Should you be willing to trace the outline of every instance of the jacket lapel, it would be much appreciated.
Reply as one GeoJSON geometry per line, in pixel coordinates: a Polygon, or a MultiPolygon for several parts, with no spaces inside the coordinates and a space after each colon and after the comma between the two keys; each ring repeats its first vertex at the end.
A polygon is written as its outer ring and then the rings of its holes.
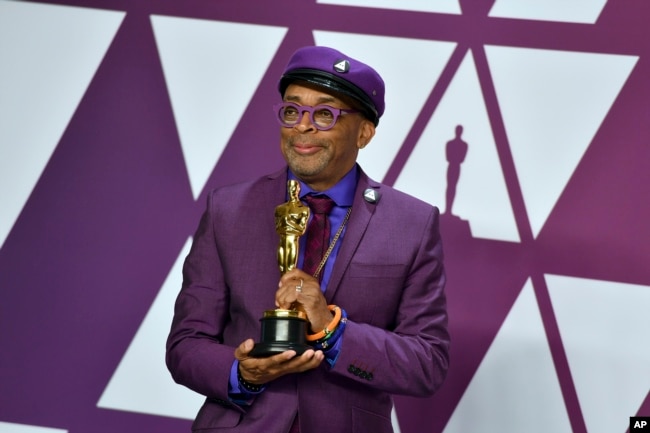
{"type": "Polygon", "coordinates": [[[326,299],[330,302],[334,297],[336,292],[340,286],[342,278],[348,268],[353,257],[368,227],[370,221],[377,207],[377,203],[370,203],[364,199],[364,191],[369,188],[379,190],[381,185],[373,181],[362,171],[361,172],[353,202],[352,210],[339,252],[338,253],[336,259],[325,294],[326,299]]]}

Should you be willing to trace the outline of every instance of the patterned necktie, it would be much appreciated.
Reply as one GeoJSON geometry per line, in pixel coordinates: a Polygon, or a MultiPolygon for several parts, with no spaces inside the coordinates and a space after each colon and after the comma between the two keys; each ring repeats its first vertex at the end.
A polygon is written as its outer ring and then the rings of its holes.
{"type": "MultiPolygon", "coordinates": [[[[333,200],[326,196],[305,196],[304,199],[309,206],[313,214],[306,233],[306,243],[303,267],[303,271],[311,275],[316,272],[323,257],[329,246],[330,232],[330,224],[328,216],[335,204],[333,200]]],[[[319,280],[322,280],[322,271],[319,275],[319,280]]]]}

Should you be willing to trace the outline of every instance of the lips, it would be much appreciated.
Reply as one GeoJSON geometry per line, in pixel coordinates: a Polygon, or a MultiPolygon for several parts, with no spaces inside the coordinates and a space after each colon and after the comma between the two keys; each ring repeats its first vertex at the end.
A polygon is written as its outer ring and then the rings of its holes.
{"type": "Polygon", "coordinates": [[[322,149],[322,147],[318,145],[314,144],[304,143],[294,143],[292,146],[293,150],[297,153],[301,155],[310,155],[315,153],[322,149]]]}

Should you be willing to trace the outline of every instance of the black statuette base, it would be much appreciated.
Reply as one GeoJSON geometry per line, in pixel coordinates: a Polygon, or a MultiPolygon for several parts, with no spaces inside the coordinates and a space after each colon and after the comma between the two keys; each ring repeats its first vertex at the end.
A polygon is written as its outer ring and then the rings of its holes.
{"type": "Polygon", "coordinates": [[[249,355],[253,357],[266,357],[281,353],[287,350],[294,350],[299,356],[311,347],[306,342],[307,322],[305,319],[293,317],[265,317],[260,319],[261,325],[261,341],[255,345],[249,355]]]}

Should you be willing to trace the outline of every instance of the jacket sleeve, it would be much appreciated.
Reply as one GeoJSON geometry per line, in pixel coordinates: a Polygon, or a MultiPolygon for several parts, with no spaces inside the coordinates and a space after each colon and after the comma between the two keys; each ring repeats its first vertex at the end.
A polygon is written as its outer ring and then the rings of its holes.
{"type": "Polygon", "coordinates": [[[202,217],[194,237],[192,247],[183,265],[183,284],[175,304],[174,315],[166,346],[166,360],[167,366],[175,381],[203,395],[226,402],[228,398],[228,388],[230,368],[234,360],[234,348],[223,344],[223,333],[228,311],[229,295],[225,282],[220,258],[215,239],[212,195],[209,195],[207,208],[202,217]]]}

